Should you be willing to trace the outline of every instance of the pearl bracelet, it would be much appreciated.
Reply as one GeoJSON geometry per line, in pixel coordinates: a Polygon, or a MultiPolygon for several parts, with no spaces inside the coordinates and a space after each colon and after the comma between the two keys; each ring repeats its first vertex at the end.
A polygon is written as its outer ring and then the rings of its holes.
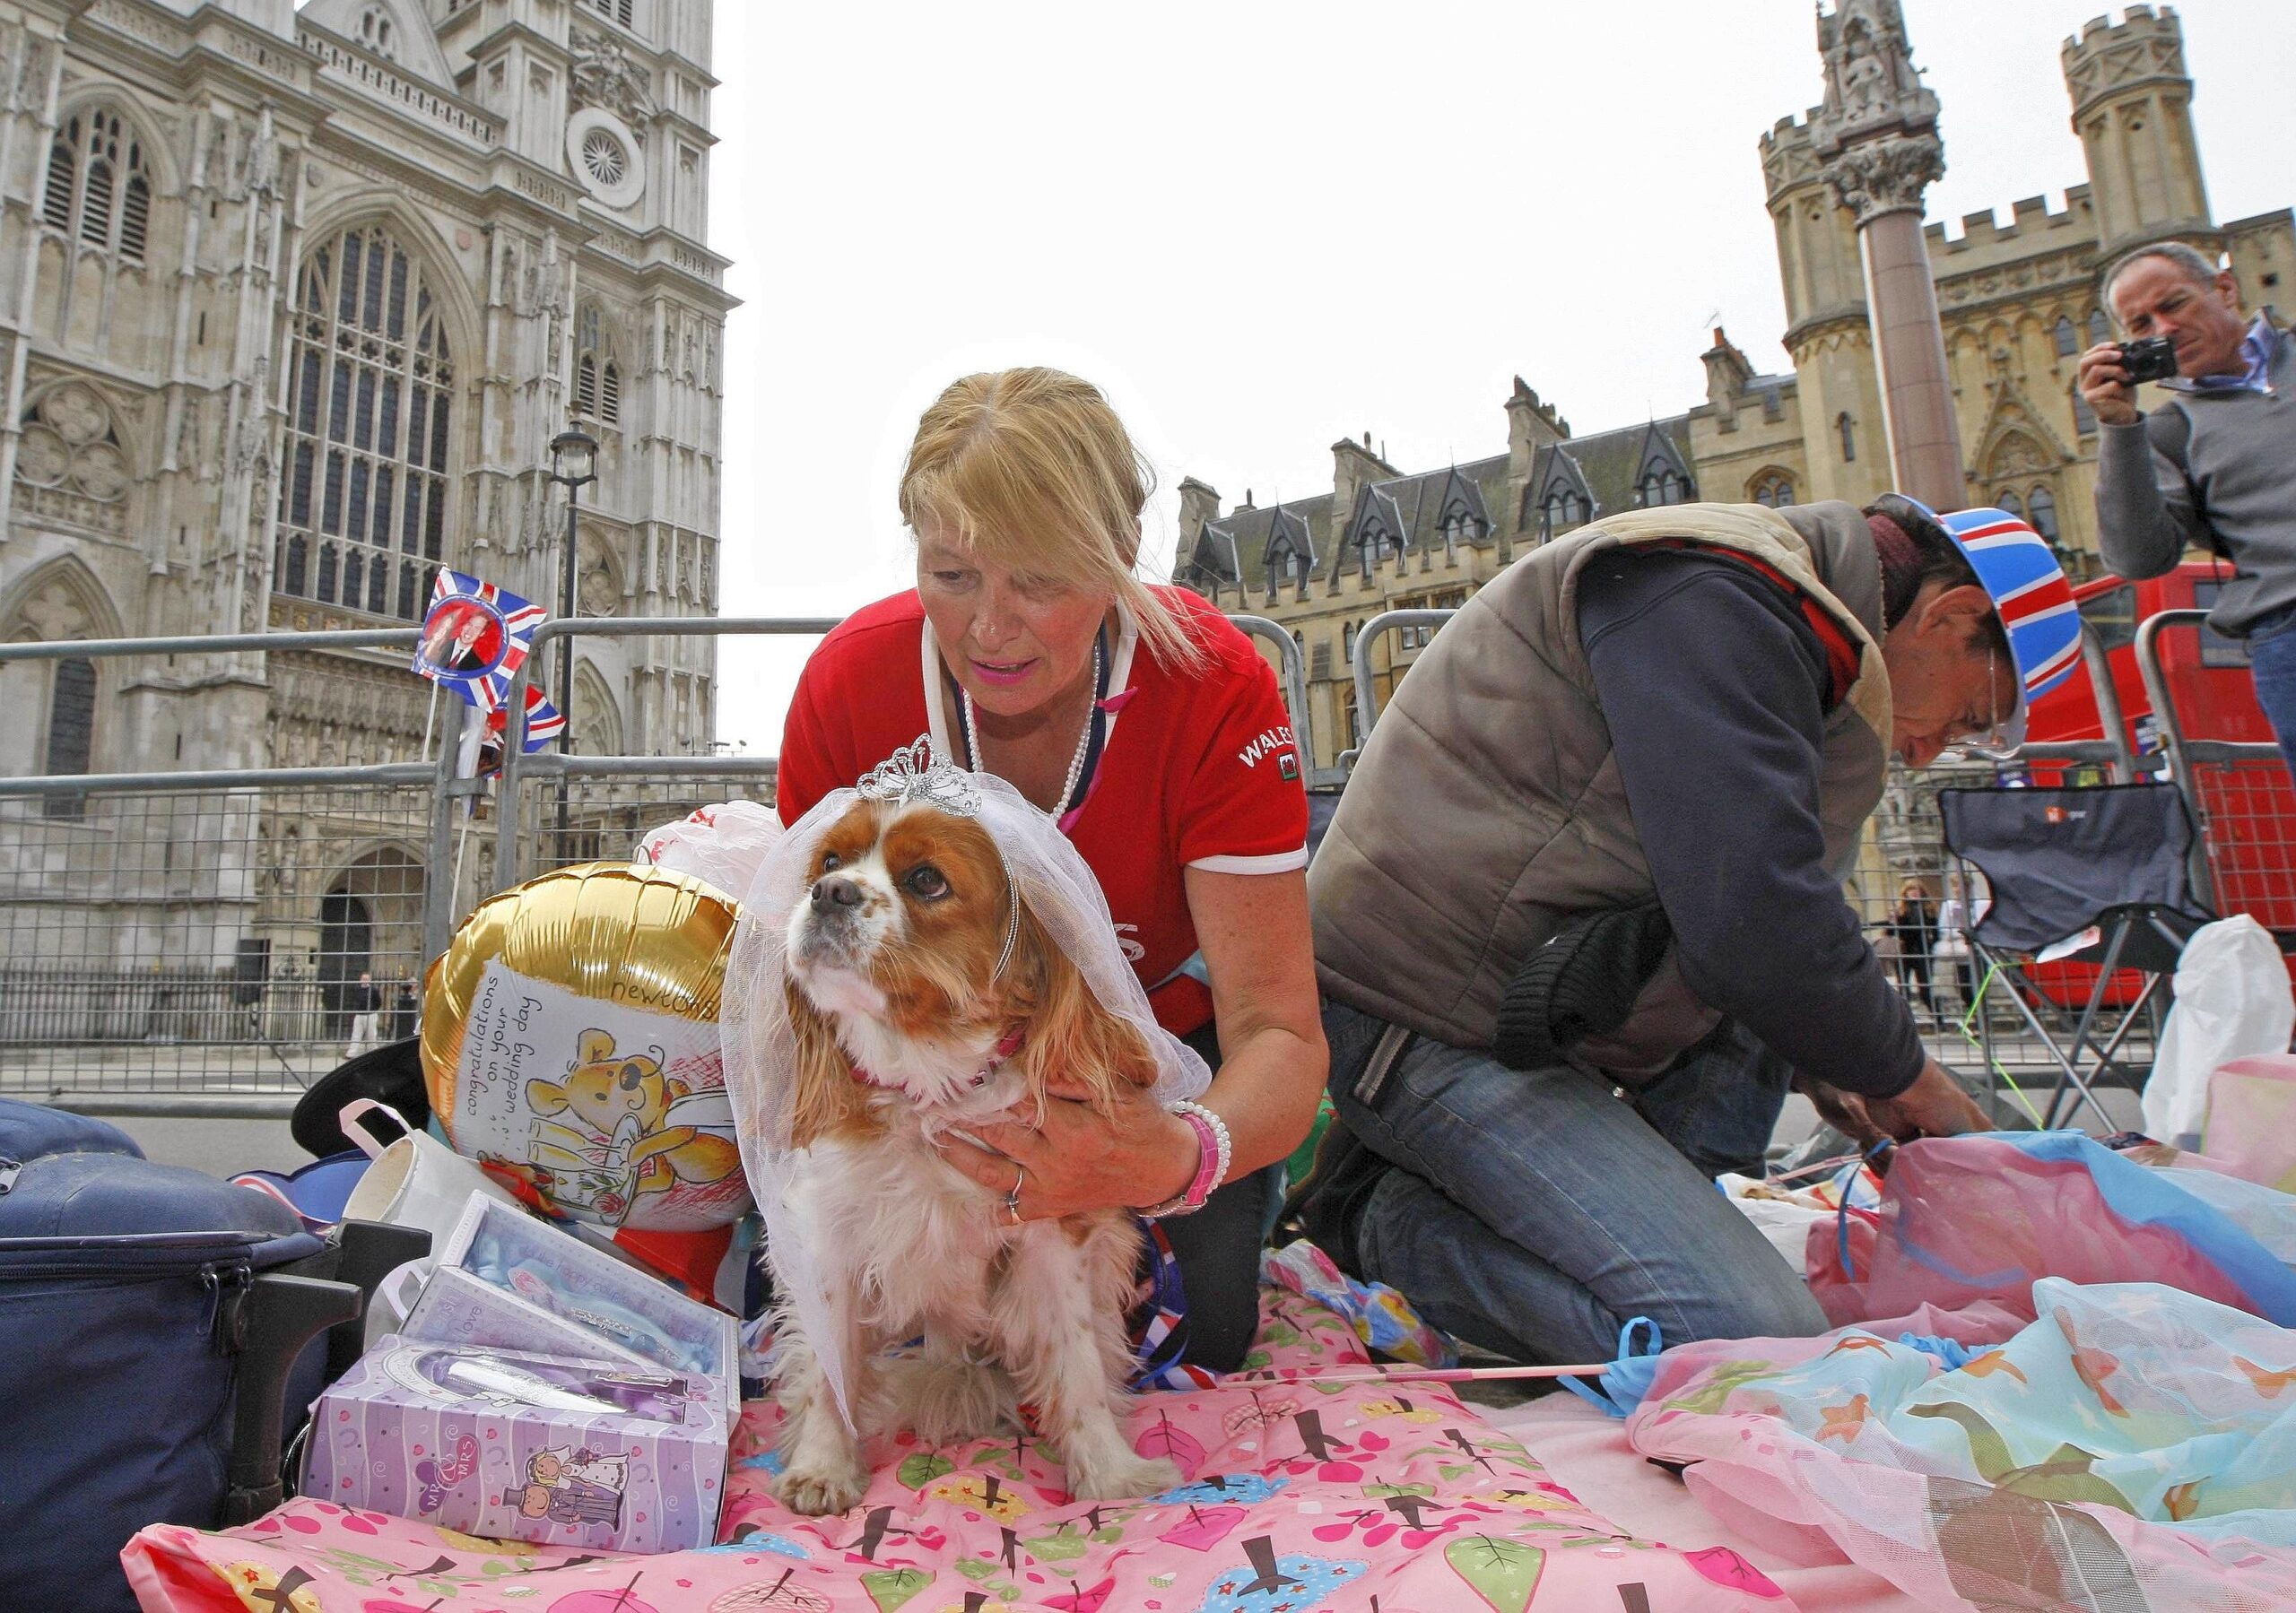
{"type": "Polygon", "coordinates": [[[1170,1106],[1170,1112],[1178,1116],[1196,1132],[1199,1147],[1199,1162],[1193,1180],[1180,1194],[1163,1202],[1136,1211],[1144,1218],[1158,1218],[1187,1215],[1200,1210],[1214,1191],[1226,1180],[1232,1161],[1231,1140],[1225,1123],[1216,1113],[1199,1104],[1185,1101],[1170,1106]]]}

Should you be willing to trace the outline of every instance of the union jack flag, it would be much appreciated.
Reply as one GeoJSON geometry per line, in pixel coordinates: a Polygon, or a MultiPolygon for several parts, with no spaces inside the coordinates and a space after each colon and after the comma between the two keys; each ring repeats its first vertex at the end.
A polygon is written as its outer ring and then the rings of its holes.
{"type": "Polygon", "coordinates": [[[545,608],[477,578],[442,568],[436,577],[423,631],[411,670],[457,689],[469,703],[483,712],[498,712],[507,705],[513,680],[528,654],[532,631],[549,616],[545,608]]]}
{"type": "MultiPolygon", "coordinates": [[[[565,717],[544,694],[540,688],[530,685],[526,692],[527,724],[523,753],[532,754],[560,736],[566,726],[565,717]]],[[[491,737],[498,745],[508,730],[509,707],[505,705],[488,712],[483,719],[491,737]]]]}

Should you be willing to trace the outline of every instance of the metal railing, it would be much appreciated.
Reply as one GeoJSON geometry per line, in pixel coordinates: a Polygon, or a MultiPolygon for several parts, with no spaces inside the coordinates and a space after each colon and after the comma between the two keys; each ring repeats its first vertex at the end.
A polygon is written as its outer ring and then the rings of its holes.
{"type": "MultiPolygon", "coordinates": [[[[545,621],[514,680],[499,784],[456,776],[464,702],[437,698],[424,759],[332,766],[187,769],[0,778],[0,1088],[142,1112],[275,1113],[352,1046],[412,1028],[423,971],[473,901],[548,866],[628,854],[643,833],[696,807],[745,794],[770,801],[778,766],[775,757],[523,754],[525,692],[577,638],[824,634],[836,619],[679,619],[545,621]]],[[[2083,644],[2105,737],[2026,748],[2024,761],[2099,769],[2125,781],[2163,759],[2203,831],[2195,879],[2224,911],[2255,911],[2271,928],[2296,930],[2296,811],[2275,747],[2193,735],[2161,663],[2161,634],[2198,626],[2202,611],[2166,611],[2140,624],[2135,654],[2161,728],[2161,758],[2136,755],[2101,644],[2084,629],[2083,644]]],[[[204,657],[197,671],[257,675],[268,652],[413,651],[420,629],[412,628],[0,645],[0,672],[14,663],[84,657],[103,666],[110,687],[172,656],[204,657]]],[[[1883,929],[1898,888],[1909,877],[1944,895],[1951,872],[1935,816],[1937,788],[1987,780],[1987,769],[1894,770],[1853,890],[1871,927],[1883,929]]],[[[1380,716],[1378,653],[1390,633],[1423,629],[1431,640],[1455,611],[1410,608],[1375,615],[1356,636],[1349,667],[1366,736],[1380,716]]],[[[1271,619],[1241,616],[1239,628],[1272,646],[1302,756],[1314,755],[1309,684],[1297,640],[1271,619]]],[[[1968,991],[1944,959],[1905,972],[1909,994],[1932,1004],[1940,1037],[1968,991]]],[[[1358,753],[1351,747],[1326,779],[1340,783],[1358,753]]],[[[1383,669],[1399,681],[1413,662],[1383,669]]]]}
{"type": "MultiPolygon", "coordinates": [[[[361,765],[119,771],[0,778],[0,1088],[117,1112],[275,1114],[299,1088],[358,1046],[380,1041],[417,1012],[424,908],[438,898],[417,853],[452,767],[454,700],[437,759],[361,765]]],[[[81,659],[100,669],[107,686],[254,681],[272,651],[413,650],[418,628],[0,644],[0,673],[26,663],[81,659]]]]}
{"type": "Polygon", "coordinates": [[[1315,761],[1311,710],[1305,665],[1298,641],[1290,631],[1271,619],[1257,615],[1231,613],[1228,620],[1244,632],[1274,645],[1279,654],[1279,672],[1307,785],[1312,789],[1343,783],[1344,769],[1318,767],[1315,761]]]}
{"type": "Polygon", "coordinates": [[[723,756],[689,757],[570,755],[557,750],[524,754],[526,690],[552,643],[570,647],[578,637],[622,638],[674,636],[821,636],[835,629],[839,618],[581,619],[546,621],[534,632],[529,654],[515,675],[509,698],[509,732],[505,734],[490,889],[505,889],[529,876],[531,863],[558,866],[604,857],[625,859],[640,836],[683,811],[725,801],[744,787],[770,793],[778,770],[778,758],[723,756]],[[528,824],[529,782],[554,781],[547,824],[528,824]]]}
{"type": "Polygon", "coordinates": [[[2278,745],[2191,735],[2161,655],[2160,639],[2169,630],[2200,630],[2209,613],[2195,608],[2158,611],[2137,625],[2135,657],[2154,716],[2171,781],[2180,789],[2196,829],[2190,872],[2196,894],[2211,910],[2222,915],[2249,913],[2269,930],[2296,931],[2296,796],[2278,745]]]}

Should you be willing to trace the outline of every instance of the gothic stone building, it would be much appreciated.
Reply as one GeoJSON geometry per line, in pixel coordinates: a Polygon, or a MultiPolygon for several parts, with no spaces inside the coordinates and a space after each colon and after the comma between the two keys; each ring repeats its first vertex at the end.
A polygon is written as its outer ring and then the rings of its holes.
{"type": "MultiPolygon", "coordinates": [[[[417,620],[440,564],[555,605],[565,505],[544,476],[551,437],[576,420],[600,440],[599,481],[583,491],[578,561],[580,610],[618,617],[711,614],[717,605],[724,262],[706,247],[711,0],[0,0],[0,640],[388,626],[417,620]]],[[[64,899],[82,916],[40,918],[39,956],[244,963],[250,927],[264,927],[292,958],[347,972],[368,950],[408,958],[425,868],[418,825],[350,803],[262,811],[244,838],[198,836],[166,872],[118,857],[60,894],[54,870],[94,867],[117,802],[0,802],[0,874],[17,917],[0,928],[0,950],[24,963],[30,907],[64,899]]],[[[410,760],[422,746],[429,687],[405,672],[405,653],[273,654],[29,662],[0,669],[0,776],[410,760]]],[[[578,747],[590,752],[706,750],[713,735],[714,655],[707,641],[593,640],[579,652],[571,716],[578,747]]]]}
{"type": "MultiPolygon", "coordinates": [[[[1223,514],[1216,491],[1195,481],[1183,483],[1177,580],[1231,608],[1274,616],[1301,641],[1310,673],[1309,718],[1319,773],[1354,739],[1348,660],[1356,629],[1383,609],[1460,601],[1526,545],[1611,510],[1687,498],[1776,504],[1823,498],[1867,502],[1892,480],[1856,220],[1825,184],[1806,121],[1786,119],[1760,142],[1787,305],[1791,374],[1762,375],[1719,329],[1704,358],[1706,400],[1678,416],[1580,438],[1519,379],[1506,403],[1508,453],[1446,470],[1405,474],[1352,440],[1335,444],[1333,492],[1261,510],[1246,502],[1223,514]]],[[[2092,505],[2096,424],[2074,388],[2077,353],[2109,334],[2097,276],[2109,261],[2139,243],[2174,237],[2226,255],[2250,301],[2267,304],[2296,264],[2296,233],[2289,209],[2220,224],[2209,211],[2189,110],[2193,94],[2175,11],[2134,4],[2117,25],[2098,18],[2064,45],[2062,71],[2090,174],[2053,213],[2039,197],[2015,203],[2012,224],[1972,214],[1953,236],[1926,226],[1970,503],[2019,510],[2057,545],[2077,577],[2096,571],[2092,505]]],[[[1423,632],[1391,637],[1375,652],[1382,693],[1425,640],[1423,632]]],[[[1875,0],[1847,0],[1825,22],[1875,8],[1875,0]]]]}

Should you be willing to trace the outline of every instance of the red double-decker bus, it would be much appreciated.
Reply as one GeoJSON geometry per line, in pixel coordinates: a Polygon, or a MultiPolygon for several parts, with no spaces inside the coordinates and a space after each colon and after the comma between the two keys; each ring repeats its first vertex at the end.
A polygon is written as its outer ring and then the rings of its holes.
{"type": "MultiPolygon", "coordinates": [[[[2283,764],[2276,758],[2201,765],[2194,768],[2217,911],[2226,915],[2246,912],[2286,940],[2296,933],[2296,790],[2283,764]]],[[[2164,771],[2159,725],[2137,667],[2134,646],[2139,623],[2161,611],[2212,608],[2230,572],[2213,562],[2187,561],[2161,577],[2134,583],[2110,575],[2081,585],[2074,592],[2084,619],[2105,646],[2121,712],[2141,766],[2164,771]]],[[[2166,630],[2158,640],[2161,670],[2187,740],[2272,743],[2274,735],[2254,694],[2246,645],[2201,628],[2166,630]]],[[[2105,738],[2094,690],[2086,676],[2075,676],[2034,704],[2027,741],[2037,744],[2105,738]]],[[[2093,967],[2054,964],[2033,970],[2036,984],[2061,1004],[2084,1003],[2095,981],[2093,967]]],[[[2033,764],[2035,783],[2102,783],[2106,770],[2033,764]]],[[[2140,977],[2126,972],[2114,984],[2108,1001],[2133,1001],[2140,977]]]]}

